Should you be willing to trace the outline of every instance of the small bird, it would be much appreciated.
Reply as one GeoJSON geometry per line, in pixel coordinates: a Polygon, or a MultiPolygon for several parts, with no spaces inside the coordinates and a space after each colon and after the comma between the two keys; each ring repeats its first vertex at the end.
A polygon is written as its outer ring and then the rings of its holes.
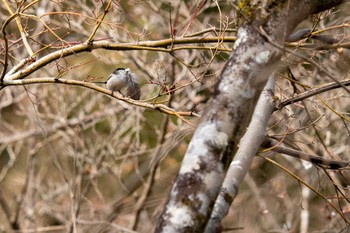
{"type": "Polygon", "coordinates": [[[136,75],[135,74],[131,72],[129,68],[116,68],[109,77],[106,83],[106,88],[113,92],[117,91],[121,93],[122,88],[127,88],[127,96],[135,100],[139,100],[140,99],[141,91],[138,83],[138,79],[136,75]]]}

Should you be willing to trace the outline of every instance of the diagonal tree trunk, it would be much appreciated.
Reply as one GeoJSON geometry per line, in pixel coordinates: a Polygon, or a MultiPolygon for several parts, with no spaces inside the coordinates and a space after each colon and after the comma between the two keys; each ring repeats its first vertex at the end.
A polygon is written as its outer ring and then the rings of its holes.
{"type": "MultiPolygon", "coordinates": [[[[290,34],[295,27],[304,19],[314,13],[325,10],[342,2],[341,0],[325,1],[314,0],[308,1],[291,0],[287,1],[242,1],[238,4],[242,23],[238,31],[237,40],[234,47],[234,51],[230,56],[222,72],[211,103],[196,130],[184,158],[177,178],[173,186],[167,203],[157,225],[156,232],[203,232],[209,218],[226,173],[227,168],[232,159],[232,151],[235,151],[239,141],[248,125],[258,98],[269,76],[279,63],[282,53],[281,49],[285,36],[290,34]]],[[[242,170],[243,177],[247,171],[242,170]]],[[[219,227],[214,231],[220,231],[219,227]]],[[[229,196],[224,198],[233,198],[229,196]]]]}

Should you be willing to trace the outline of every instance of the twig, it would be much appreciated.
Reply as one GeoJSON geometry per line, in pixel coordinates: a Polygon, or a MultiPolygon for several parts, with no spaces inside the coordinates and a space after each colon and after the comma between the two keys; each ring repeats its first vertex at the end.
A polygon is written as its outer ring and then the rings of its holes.
{"type": "Polygon", "coordinates": [[[108,12],[112,2],[112,0],[110,0],[107,5],[102,15],[100,20],[98,20],[94,29],[92,33],[86,42],[88,45],[93,39],[93,38],[95,35],[98,29],[103,21],[105,17],[108,12]]]}
{"type": "Polygon", "coordinates": [[[215,32],[217,31],[226,33],[224,32],[237,32],[237,29],[224,29],[224,30],[216,28],[217,27],[212,27],[210,28],[205,29],[201,31],[200,31],[190,34],[183,36],[186,37],[190,37],[188,38],[192,37],[202,35],[209,32],[215,32]]]}
{"type": "Polygon", "coordinates": [[[277,105],[276,110],[279,110],[286,106],[296,102],[301,101],[315,95],[317,95],[327,91],[342,87],[343,86],[349,86],[350,84],[350,79],[346,79],[348,80],[345,80],[337,82],[333,82],[325,85],[321,87],[315,88],[302,93],[296,96],[285,100],[280,102],[278,106],[277,105]]]}
{"type": "Polygon", "coordinates": [[[350,90],[344,85],[339,81],[334,78],[333,75],[319,65],[311,59],[307,57],[289,49],[285,48],[274,42],[272,38],[268,35],[262,27],[261,26],[259,31],[263,37],[264,36],[267,39],[270,44],[281,50],[299,57],[307,61],[316,67],[319,72],[323,73],[333,81],[337,83],[342,87],[350,94],[350,90]]]}
{"type": "MultiPolygon", "coordinates": [[[[10,80],[21,79],[38,70],[42,67],[54,61],[67,56],[83,52],[89,52],[95,49],[120,50],[118,51],[127,50],[144,50],[164,52],[170,53],[174,50],[165,48],[173,44],[204,43],[215,43],[218,41],[218,37],[210,37],[206,38],[198,37],[194,37],[192,38],[183,38],[167,39],[155,41],[146,41],[135,43],[113,43],[106,41],[99,41],[92,44],[80,44],[58,50],[47,55],[29,65],[22,70],[15,72],[12,70],[20,68],[17,66],[14,67],[8,72],[12,75],[7,75],[5,79],[10,80]]],[[[236,37],[224,37],[219,39],[224,42],[234,42],[236,39],[236,37]]]]}
{"type": "Polygon", "coordinates": [[[200,117],[200,115],[196,113],[190,112],[179,112],[165,105],[161,104],[153,104],[147,103],[140,101],[134,100],[130,98],[122,97],[106,89],[91,83],[81,81],[65,79],[60,79],[48,77],[46,78],[37,78],[18,80],[8,81],[4,80],[4,85],[7,86],[18,85],[39,84],[48,83],[63,84],[79,86],[85,87],[111,96],[117,99],[136,106],[142,107],[159,111],[165,113],[169,115],[178,116],[191,116],[200,117]]]}
{"type": "MultiPolygon", "coordinates": [[[[59,40],[64,43],[67,43],[68,45],[68,42],[64,40],[51,29],[41,18],[37,16],[31,15],[20,13],[19,13],[20,15],[25,17],[34,19],[40,21],[48,31],[52,34],[59,40]]],[[[33,55],[33,52],[32,53],[33,55]]]]}
{"type": "Polygon", "coordinates": [[[328,201],[327,197],[325,196],[310,185],[306,183],[306,182],[296,175],[289,170],[273,160],[267,157],[263,156],[262,156],[264,159],[280,168],[297,180],[306,186],[315,193],[319,196],[326,201],[326,203],[330,205],[342,218],[347,224],[350,224],[350,223],[344,215],[332,202],[328,201]]]}
{"type": "Polygon", "coordinates": [[[321,98],[322,97],[317,96],[320,101],[329,109],[334,113],[340,117],[344,120],[348,122],[350,122],[350,118],[347,117],[339,112],[329,105],[326,101],[321,98]]]}
{"type": "MultiPolygon", "coordinates": [[[[27,38],[24,31],[19,18],[20,12],[19,13],[18,9],[16,13],[13,13],[13,12],[8,4],[6,0],[3,0],[3,2],[6,7],[7,11],[11,14],[10,19],[13,15],[15,17],[16,23],[18,28],[21,35],[21,36],[23,43],[29,54],[31,57],[34,54],[27,40],[27,38]]],[[[34,1],[34,3],[30,4],[30,6],[37,2],[39,1],[34,1]]]]}
{"type": "Polygon", "coordinates": [[[275,152],[281,153],[287,155],[307,161],[324,168],[326,169],[330,169],[334,170],[348,167],[350,165],[350,161],[342,160],[334,160],[326,159],[326,158],[315,155],[308,154],[294,149],[281,146],[277,143],[271,140],[270,139],[266,145],[264,145],[264,148],[269,148],[269,147],[273,148],[271,150],[275,152]]]}

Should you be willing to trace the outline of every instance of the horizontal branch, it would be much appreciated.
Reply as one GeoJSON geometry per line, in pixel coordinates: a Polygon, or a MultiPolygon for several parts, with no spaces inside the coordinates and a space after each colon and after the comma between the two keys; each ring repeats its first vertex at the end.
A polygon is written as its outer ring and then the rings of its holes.
{"type": "Polygon", "coordinates": [[[350,163],[350,161],[344,160],[336,160],[326,159],[326,158],[315,155],[308,154],[301,151],[290,148],[284,147],[285,146],[280,146],[279,143],[269,139],[267,143],[264,146],[264,148],[269,149],[275,152],[283,154],[297,158],[307,161],[324,168],[327,169],[332,169],[334,170],[349,167],[350,163]]]}
{"type": "Polygon", "coordinates": [[[66,79],[54,78],[47,77],[45,78],[36,78],[17,80],[4,80],[3,86],[8,86],[20,85],[37,84],[49,83],[56,84],[64,84],[84,87],[100,92],[113,97],[117,99],[133,105],[145,108],[159,111],[166,114],[176,116],[183,120],[184,120],[181,116],[189,116],[200,117],[200,115],[196,113],[192,112],[179,112],[165,105],[161,104],[152,104],[141,101],[134,100],[130,98],[120,96],[115,93],[94,84],[82,81],[66,79]]]}
{"type": "Polygon", "coordinates": [[[286,106],[296,102],[301,101],[312,96],[320,94],[327,91],[345,86],[349,86],[350,84],[350,79],[345,80],[336,82],[334,82],[328,84],[321,87],[315,88],[302,93],[296,96],[285,100],[280,102],[276,109],[279,110],[286,106]]]}
{"type": "Polygon", "coordinates": [[[343,48],[350,49],[350,42],[344,42],[340,43],[328,44],[321,45],[310,43],[304,43],[295,42],[291,43],[287,43],[285,44],[289,47],[294,47],[307,49],[318,50],[327,50],[332,49],[343,48]]]}
{"type": "MultiPolygon", "coordinates": [[[[179,49],[173,45],[183,44],[198,43],[210,43],[231,42],[235,42],[236,37],[193,37],[191,38],[181,38],[167,39],[155,41],[145,41],[134,43],[114,43],[107,41],[101,41],[88,43],[84,43],[72,46],[58,50],[47,55],[32,63],[26,67],[22,70],[20,70],[23,66],[27,64],[26,62],[20,62],[19,65],[13,67],[5,76],[5,80],[13,80],[22,79],[46,65],[56,60],[75,54],[85,52],[90,52],[96,49],[119,50],[119,51],[126,50],[147,50],[152,51],[165,52],[169,53],[179,49]]],[[[203,48],[206,49],[216,49],[216,47],[212,48],[203,48]]],[[[187,46],[183,49],[188,49],[191,47],[187,46]]],[[[194,49],[198,49],[197,45],[194,49]]]]}

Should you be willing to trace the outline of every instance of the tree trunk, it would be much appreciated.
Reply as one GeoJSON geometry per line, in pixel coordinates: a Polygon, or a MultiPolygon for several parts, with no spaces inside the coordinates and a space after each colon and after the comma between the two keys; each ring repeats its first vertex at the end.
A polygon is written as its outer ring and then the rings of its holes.
{"type": "MultiPolygon", "coordinates": [[[[259,1],[255,5],[244,0],[239,4],[242,23],[238,31],[237,40],[234,46],[234,51],[230,56],[220,76],[213,99],[196,130],[184,158],[177,178],[173,186],[167,203],[156,228],[156,232],[203,232],[209,218],[224,179],[227,168],[232,159],[232,151],[236,150],[237,144],[248,126],[257,100],[268,78],[279,63],[281,55],[285,36],[290,34],[295,27],[304,19],[314,13],[324,10],[341,3],[343,1],[304,1],[293,0],[289,1],[259,1]]],[[[219,224],[214,231],[220,231],[219,224]]],[[[224,198],[233,199],[232,195],[224,198]]],[[[242,171],[243,175],[247,171],[242,171]]]]}

